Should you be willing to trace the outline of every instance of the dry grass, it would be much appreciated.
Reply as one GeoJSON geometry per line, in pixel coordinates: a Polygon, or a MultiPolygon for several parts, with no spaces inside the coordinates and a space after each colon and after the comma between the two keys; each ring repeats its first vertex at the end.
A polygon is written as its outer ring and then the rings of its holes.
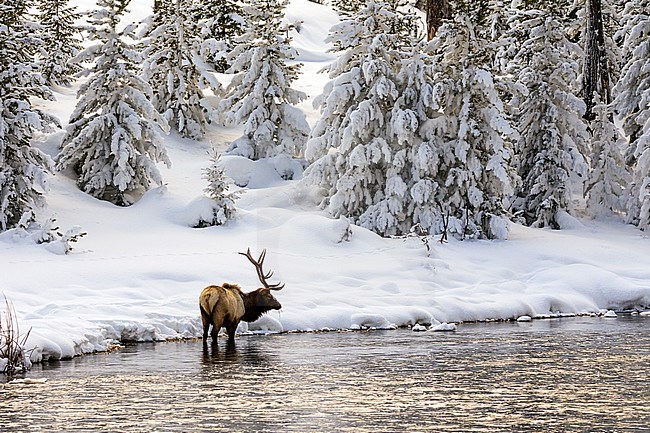
{"type": "Polygon", "coordinates": [[[28,354],[24,348],[26,341],[29,336],[31,329],[25,334],[21,336],[18,322],[13,304],[5,297],[5,309],[4,313],[0,310],[0,371],[8,376],[12,376],[18,373],[25,372],[29,367],[28,354]]]}

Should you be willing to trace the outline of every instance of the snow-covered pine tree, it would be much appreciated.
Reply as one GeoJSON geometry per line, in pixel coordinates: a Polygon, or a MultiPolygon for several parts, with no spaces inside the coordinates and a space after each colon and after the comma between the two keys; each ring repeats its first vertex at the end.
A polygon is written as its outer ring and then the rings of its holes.
{"type": "Polygon", "coordinates": [[[418,9],[425,13],[426,17],[426,32],[428,41],[432,40],[435,36],[438,28],[443,24],[443,20],[447,20],[452,18],[452,8],[449,0],[416,0],[415,5],[418,9]]]}
{"type": "Polygon", "coordinates": [[[227,89],[227,94],[217,107],[226,125],[244,124],[244,135],[232,142],[228,151],[255,160],[282,154],[292,156],[300,156],[310,131],[304,113],[294,105],[306,98],[305,94],[290,87],[298,76],[300,64],[287,64],[297,56],[296,50],[290,46],[291,39],[288,35],[293,26],[282,24],[283,10],[289,0],[253,0],[243,9],[247,22],[247,29],[228,59],[232,64],[229,73],[236,73],[227,89]]]}
{"type": "Polygon", "coordinates": [[[444,186],[439,199],[443,212],[449,215],[448,231],[462,237],[506,238],[507,231],[505,200],[513,194],[513,171],[508,167],[512,154],[512,140],[516,135],[506,118],[506,114],[491,72],[493,60],[487,49],[490,45],[485,19],[487,15],[486,4],[471,2],[455,11],[453,21],[449,21],[439,28],[436,37],[433,41],[436,66],[433,104],[445,117],[437,122],[438,132],[443,138],[438,167],[439,183],[444,186]]]}
{"type": "Polygon", "coordinates": [[[185,137],[199,139],[204,136],[206,123],[208,123],[211,109],[205,99],[203,90],[209,88],[216,94],[220,94],[221,86],[212,74],[210,74],[199,53],[201,42],[200,33],[195,21],[194,3],[190,0],[158,0],[156,13],[151,21],[152,27],[145,31],[147,36],[140,42],[143,46],[143,75],[154,91],[153,104],[172,128],[185,137]]]}
{"type": "Polygon", "coordinates": [[[233,183],[231,179],[226,176],[220,161],[220,154],[213,148],[210,153],[210,165],[204,169],[203,178],[209,183],[204,190],[208,198],[212,200],[212,217],[209,221],[202,218],[201,217],[195,227],[205,227],[224,224],[235,216],[236,211],[235,202],[239,197],[241,193],[240,191],[234,191],[228,192],[229,188],[233,183]]]}
{"type": "Polygon", "coordinates": [[[41,0],[38,5],[39,13],[38,17],[41,27],[39,33],[43,43],[41,48],[42,54],[40,61],[40,71],[49,85],[70,85],[73,80],[73,76],[82,70],[81,66],[74,61],[75,56],[82,50],[80,35],[80,30],[75,23],[82,15],[75,12],[75,8],[68,6],[69,0],[41,0]]]}
{"type": "Polygon", "coordinates": [[[634,169],[634,180],[628,207],[628,220],[646,230],[650,230],[650,13],[650,0],[641,0],[637,2],[627,2],[622,15],[622,28],[618,37],[624,40],[623,52],[627,54],[620,79],[614,88],[615,98],[613,103],[625,133],[629,138],[629,144],[626,153],[626,162],[634,169]]]}
{"type": "Polygon", "coordinates": [[[588,135],[584,120],[585,104],[577,95],[575,85],[578,81],[579,69],[578,59],[582,58],[582,49],[566,37],[563,24],[552,12],[539,10],[526,10],[513,21],[513,30],[527,36],[512,64],[517,67],[520,82],[527,88],[527,95],[521,104],[519,126],[520,138],[517,144],[518,168],[522,183],[517,191],[514,206],[525,218],[527,224],[537,227],[561,228],[557,218],[559,210],[570,210],[571,194],[571,173],[584,175],[586,170],[585,158],[588,135]]]}
{"type": "Polygon", "coordinates": [[[242,6],[238,0],[204,0],[195,5],[195,15],[198,22],[202,41],[201,46],[201,53],[206,62],[212,66],[216,72],[224,73],[230,66],[226,58],[235,47],[235,38],[242,35],[243,27],[242,6]]]}
{"type": "MultiPolygon", "coordinates": [[[[595,116],[593,109],[595,104],[594,97],[597,94],[601,102],[608,104],[611,100],[610,69],[611,67],[608,61],[605,27],[603,17],[603,0],[586,0],[586,4],[584,42],[584,50],[585,56],[583,64],[582,77],[582,91],[586,106],[585,118],[589,121],[594,120],[595,116]]],[[[604,6],[607,6],[607,0],[605,0],[604,6]]]]}
{"type": "Polygon", "coordinates": [[[30,14],[30,10],[33,6],[34,0],[15,0],[17,1],[2,0],[0,6],[2,9],[2,20],[3,24],[16,28],[23,27],[31,27],[30,22],[28,19],[30,14]]]}
{"type": "Polygon", "coordinates": [[[332,0],[332,4],[334,8],[343,19],[346,19],[353,16],[365,6],[367,0],[332,0]]]}
{"type": "Polygon", "coordinates": [[[400,1],[371,1],[354,16],[332,27],[327,39],[341,55],[327,69],[331,81],[325,85],[323,94],[314,101],[315,106],[320,106],[322,116],[313,129],[306,151],[307,160],[313,162],[306,173],[310,180],[326,189],[328,209],[335,216],[344,216],[384,235],[402,233],[410,228],[406,210],[409,188],[406,182],[410,179],[405,151],[399,148],[401,141],[396,137],[409,135],[402,128],[416,128],[417,121],[407,107],[398,114],[401,118],[389,127],[392,111],[400,95],[397,77],[402,58],[400,48],[414,44],[413,26],[407,23],[414,18],[399,11],[400,1]]]}
{"type": "Polygon", "coordinates": [[[605,53],[608,66],[609,79],[610,103],[614,98],[613,88],[620,78],[620,73],[624,63],[624,56],[621,47],[616,38],[616,34],[620,28],[622,11],[617,3],[621,0],[601,0],[602,15],[605,37],[605,53]]]}
{"type": "Polygon", "coordinates": [[[635,194],[637,201],[638,214],[637,223],[640,228],[645,231],[650,231],[650,134],[648,134],[650,121],[646,121],[645,133],[637,140],[638,158],[637,164],[634,175],[635,183],[635,188],[632,189],[632,193],[635,194]]]}
{"type": "MultiPolygon", "coordinates": [[[[168,18],[172,15],[174,15],[175,6],[175,2],[171,0],[154,0],[153,7],[153,16],[151,17],[153,20],[153,28],[155,28],[162,23],[168,18]]],[[[147,29],[151,31],[151,28],[147,29]]]]}
{"type": "Polygon", "coordinates": [[[155,163],[161,161],[170,166],[163,142],[163,132],[167,131],[167,124],[151,103],[152,91],[148,84],[138,76],[138,66],[142,59],[140,54],[126,41],[133,36],[136,25],[128,25],[120,30],[118,26],[122,15],[130,0],[98,0],[97,5],[101,8],[92,12],[89,18],[91,38],[97,42],[78,55],[79,60],[93,62],[91,78],[79,88],[77,105],[71,116],[68,128],[57,162],[57,169],[71,168],[76,176],[79,187],[93,196],[121,205],[130,205],[134,200],[133,194],[141,193],[149,187],[151,183],[162,184],[162,178],[155,163]]]}
{"type": "Polygon", "coordinates": [[[439,198],[441,190],[438,177],[439,153],[442,146],[442,138],[437,129],[441,116],[434,107],[433,99],[434,95],[433,60],[425,47],[424,42],[404,50],[400,68],[396,78],[396,84],[399,89],[399,96],[390,112],[387,130],[392,145],[391,150],[394,154],[386,172],[386,183],[382,200],[368,207],[359,219],[361,225],[383,235],[405,235],[417,224],[429,234],[442,233],[444,225],[444,218],[441,213],[439,198]]]}
{"type": "Polygon", "coordinates": [[[605,104],[600,101],[600,96],[596,93],[593,100],[594,104],[592,111],[594,118],[590,123],[592,132],[591,149],[591,170],[585,182],[585,195],[587,199],[587,206],[592,215],[596,216],[625,211],[625,194],[631,180],[631,176],[624,163],[622,151],[624,140],[613,120],[611,109],[605,104]]]}
{"type": "Polygon", "coordinates": [[[35,212],[45,204],[43,193],[48,190],[47,176],[53,169],[52,159],[31,144],[34,132],[39,130],[48,131],[51,126],[58,125],[58,121],[53,117],[33,107],[29,97],[35,97],[53,100],[53,96],[36,70],[30,50],[41,42],[34,35],[33,29],[25,19],[26,3],[9,0],[0,0],[0,231],[14,228],[21,222],[25,224],[35,220],[35,212]]]}
{"type": "Polygon", "coordinates": [[[520,32],[513,31],[511,27],[511,20],[515,20],[520,9],[520,0],[509,1],[503,0],[488,0],[486,15],[480,26],[476,29],[485,40],[489,42],[489,46],[485,50],[485,55],[491,58],[491,70],[495,79],[495,84],[506,107],[511,123],[518,112],[519,101],[522,91],[521,86],[516,83],[517,74],[512,71],[517,69],[512,64],[525,35],[520,32]]]}

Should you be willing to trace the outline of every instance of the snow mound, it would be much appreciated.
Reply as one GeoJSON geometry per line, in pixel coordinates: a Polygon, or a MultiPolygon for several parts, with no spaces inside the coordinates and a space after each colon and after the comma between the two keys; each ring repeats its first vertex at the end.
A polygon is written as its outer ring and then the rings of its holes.
{"type": "Polygon", "coordinates": [[[445,322],[431,327],[429,330],[435,332],[447,332],[456,331],[458,326],[454,323],[447,323],[445,322]]]}

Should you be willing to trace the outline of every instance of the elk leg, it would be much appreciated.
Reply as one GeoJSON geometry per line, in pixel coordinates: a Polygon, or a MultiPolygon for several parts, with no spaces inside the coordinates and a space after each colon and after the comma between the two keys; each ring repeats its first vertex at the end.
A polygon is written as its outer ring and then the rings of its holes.
{"type": "Polygon", "coordinates": [[[217,341],[219,332],[222,326],[220,321],[218,325],[217,325],[216,321],[215,324],[214,324],[211,332],[211,336],[213,341],[217,341]]]}
{"type": "Polygon", "coordinates": [[[224,318],[222,315],[215,315],[215,317],[213,317],[213,326],[211,334],[212,339],[216,342],[218,337],[219,332],[222,326],[223,326],[224,318]]]}
{"type": "Polygon", "coordinates": [[[201,318],[202,322],[203,330],[203,340],[207,342],[209,328],[212,321],[211,315],[200,305],[201,318]]]}
{"type": "Polygon", "coordinates": [[[238,323],[234,322],[235,323],[231,322],[226,327],[228,335],[228,341],[230,342],[234,342],[235,340],[235,336],[236,330],[238,326],[238,323]]]}
{"type": "Polygon", "coordinates": [[[207,341],[208,337],[209,329],[210,325],[210,321],[204,316],[202,316],[203,334],[203,341],[207,341]]]}

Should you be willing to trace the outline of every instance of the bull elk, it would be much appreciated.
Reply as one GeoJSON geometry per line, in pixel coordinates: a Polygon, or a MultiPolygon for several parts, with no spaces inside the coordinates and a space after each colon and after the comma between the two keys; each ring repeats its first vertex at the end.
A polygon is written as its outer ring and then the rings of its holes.
{"type": "Polygon", "coordinates": [[[283,307],[272,294],[271,290],[281,290],[285,285],[279,283],[271,284],[267,281],[274,275],[272,271],[265,273],[262,268],[266,253],[266,249],[264,249],[257,260],[253,258],[249,248],[246,253],[238,253],[245,256],[254,265],[259,279],[263,287],[247,293],[243,292],[238,285],[225,283],[220,286],[212,285],[205,287],[199,297],[199,303],[203,328],[203,341],[207,341],[210,326],[212,326],[211,336],[214,342],[221,328],[225,326],[228,336],[229,342],[234,342],[235,333],[240,321],[252,322],[258,319],[265,313],[271,310],[278,310],[283,307]]]}

